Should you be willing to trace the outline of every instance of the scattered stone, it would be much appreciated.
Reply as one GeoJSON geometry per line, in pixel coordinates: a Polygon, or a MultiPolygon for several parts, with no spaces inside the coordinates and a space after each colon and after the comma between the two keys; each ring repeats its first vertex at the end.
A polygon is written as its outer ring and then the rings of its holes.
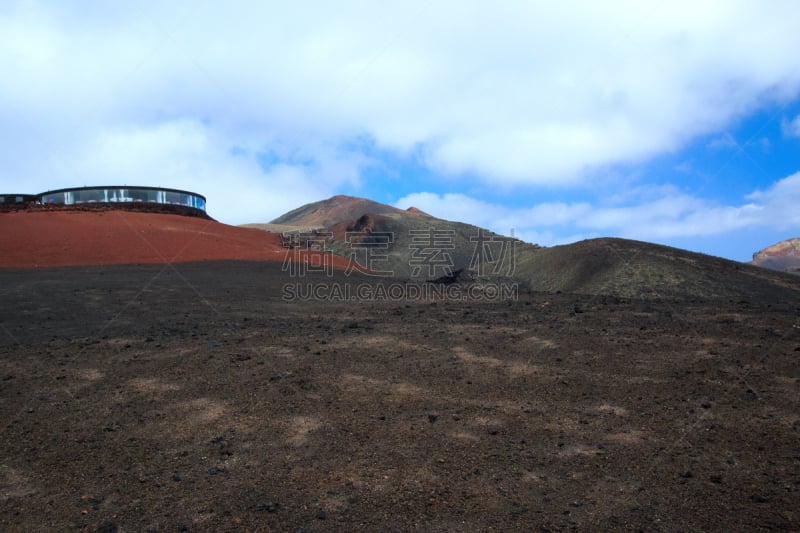
{"type": "Polygon", "coordinates": [[[274,502],[276,503],[264,504],[260,504],[256,506],[255,510],[258,512],[279,513],[283,508],[282,503],[274,502]]]}
{"type": "Polygon", "coordinates": [[[98,533],[116,533],[120,530],[119,526],[115,523],[110,521],[106,521],[99,526],[96,531],[98,533]]]}
{"type": "Polygon", "coordinates": [[[101,500],[97,498],[91,494],[84,494],[81,498],[82,501],[91,506],[92,510],[99,510],[101,500]]]}

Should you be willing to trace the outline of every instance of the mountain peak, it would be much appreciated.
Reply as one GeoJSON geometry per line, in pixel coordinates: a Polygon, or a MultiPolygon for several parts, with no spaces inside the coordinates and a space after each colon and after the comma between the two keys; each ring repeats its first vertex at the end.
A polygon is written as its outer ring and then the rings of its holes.
{"type": "Polygon", "coordinates": [[[285,214],[271,221],[272,224],[292,225],[307,227],[328,227],[346,221],[358,219],[365,214],[382,215],[412,215],[425,214],[420,211],[408,211],[367,199],[343,195],[337,195],[330,198],[304,205],[285,214]]]}
{"type": "Polygon", "coordinates": [[[405,210],[408,214],[412,214],[414,215],[431,217],[432,215],[429,214],[417,208],[418,207],[411,206],[405,210]]]}
{"type": "Polygon", "coordinates": [[[790,238],[767,247],[760,251],[753,254],[752,264],[775,270],[800,273],[800,238],[790,238]]]}

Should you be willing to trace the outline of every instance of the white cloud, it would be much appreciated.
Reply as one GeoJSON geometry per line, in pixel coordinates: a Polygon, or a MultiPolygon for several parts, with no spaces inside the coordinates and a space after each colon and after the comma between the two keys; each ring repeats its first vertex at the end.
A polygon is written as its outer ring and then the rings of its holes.
{"type": "Polygon", "coordinates": [[[738,143],[735,139],[729,132],[725,132],[725,133],[713,139],[709,142],[707,146],[712,149],[734,149],[739,147],[738,143]]]}
{"type": "Polygon", "coordinates": [[[722,235],[747,228],[770,227],[800,231],[800,171],[775,183],[763,191],[756,191],[746,196],[740,205],[718,205],[713,201],[684,194],[669,186],[639,191],[639,198],[625,198],[626,205],[593,205],[586,203],[544,203],[525,208],[511,208],[474,199],[464,195],[420,193],[411,194],[396,202],[396,207],[405,208],[413,205],[439,218],[462,220],[508,235],[511,227],[522,239],[544,245],[553,245],[580,239],[601,236],[613,236],[652,241],[662,241],[689,236],[705,236],[722,235]]]}
{"type": "Polygon", "coordinates": [[[762,209],[760,223],[783,229],[790,228],[796,228],[800,231],[800,210],[798,206],[800,202],[800,171],[777,182],[770,187],[763,191],[756,191],[750,194],[746,198],[751,201],[753,205],[762,209]]]}
{"type": "MultiPolygon", "coordinates": [[[[366,136],[380,149],[425,154],[423,163],[441,174],[467,173],[490,184],[582,185],[589,170],[619,163],[631,163],[674,150],[696,136],[712,133],[762,105],[795,97],[800,89],[800,73],[794,52],[800,48],[800,4],[792,1],[728,1],[651,3],[626,0],[607,2],[507,2],[480,4],[446,1],[284,3],[240,2],[225,3],[161,2],[99,4],[81,1],[50,3],[28,0],[0,5],[0,58],[4,81],[0,88],[0,164],[12,177],[1,189],[47,188],[101,181],[159,182],[205,192],[218,217],[228,222],[261,220],[294,207],[299,200],[320,199],[345,183],[357,186],[362,170],[372,162],[348,143],[366,136]],[[279,161],[265,170],[256,163],[259,153],[278,153],[279,161]]],[[[532,219],[565,216],[583,205],[551,205],[527,213],[532,219]]],[[[622,212],[593,213],[599,226],[634,216],[622,212]]]]}
{"type": "Polygon", "coordinates": [[[788,137],[800,137],[800,114],[791,120],[783,119],[781,124],[784,135],[788,137]]]}

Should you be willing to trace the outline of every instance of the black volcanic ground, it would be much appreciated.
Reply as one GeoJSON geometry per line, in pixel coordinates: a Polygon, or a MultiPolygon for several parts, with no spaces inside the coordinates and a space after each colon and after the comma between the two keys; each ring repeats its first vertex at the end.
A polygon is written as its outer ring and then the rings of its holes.
{"type": "MultiPolygon", "coordinates": [[[[616,283],[641,297],[621,297],[611,284],[584,285],[595,294],[520,291],[517,298],[504,301],[282,301],[285,283],[299,283],[280,270],[280,263],[215,262],[173,265],[0,270],[0,408],[3,424],[0,470],[0,527],[5,531],[312,531],[643,530],[790,531],[800,529],[800,298],[783,276],[768,284],[757,275],[730,278],[738,297],[664,291],[672,279],[688,278],[678,267],[658,267],[654,272],[672,276],[649,289],[625,285],[624,268],[601,251],[592,260],[617,272],[616,283]]],[[[302,283],[374,286],[375,280],[338,275],[302,278],[302,283]]],[[[717,272],[708,279],[722,285],[726,275],[717,272]]]]}

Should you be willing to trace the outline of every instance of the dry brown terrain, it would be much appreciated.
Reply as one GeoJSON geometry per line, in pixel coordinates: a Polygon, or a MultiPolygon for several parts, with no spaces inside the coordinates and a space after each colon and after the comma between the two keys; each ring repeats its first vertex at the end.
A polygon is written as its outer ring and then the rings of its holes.
{"type": "MultiPolygon", "coordinates": [[[[0,271],[0,413],[3,425],[0,464],[0,529],[7,531],[464,531],[493,530],[798,531],[800,527],[800,300],[788,288],[784,298],[631,298],[535,292],[507,301],[282,301],[283,284],[291,282],[275,262],[208,262],[173,265],[83,267],[0,271]]],[[[306,277],[303,283],[370,283],[370,279],[306,277]]]]}

